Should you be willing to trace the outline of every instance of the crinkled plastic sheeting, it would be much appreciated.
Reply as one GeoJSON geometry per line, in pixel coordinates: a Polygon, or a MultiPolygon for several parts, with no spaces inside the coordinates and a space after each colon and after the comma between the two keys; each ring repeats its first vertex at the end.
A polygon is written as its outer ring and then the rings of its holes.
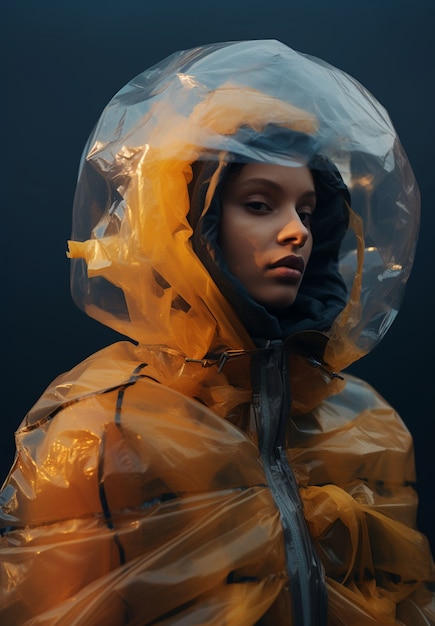
{"type": "Polygon", "coordinates": [[[419,194],[414,175],[387,113],[375,98],[352,77],[320,60],[291,50],[277,41],[254,41],[211,45],[177,53],[133,79],[109,102],[87,145],[82,159],[74,211],[73,240],[70,249],[73,260],[72,292],[77,304],[92,316],[141,343],[165,342],[196,358],[204,355],[216,326],[224,329],[229,318],[234,332],[220,339],[233,348],[249,348],[250,340],[199,262],[192,270],[187,188],[191,163],[198,159],[224,160],[227,153],[237,154],[242,160],[294,165],[294,154],[273,154],[238,141],[237,132],[244,125],[264,134],[267,124],[283,126],[312,136],[317,151],[334,161],[351,192],[351,228],[341,247],[340,268],[349,288],[349,303],[331,331],[327,361],[341,369],[373,348],[394,321],[412,264],[419,223],[419,194]],[[156,274],[164,276],[167,303],[166,314],[162,314],[162,297],[149,289],[156,274]],[[191,309],[180,325],[171,304],[179,296],[191,309]],[[195,305],[205,292],[208,298],[208,312],[195,305]],[[169,227],[152,217],[165,210],[169,227]]]}
{"type": "MultiPolygon", "coordinates": [[[[12,530],[0,539],[0,613],[3,626],[60,626],[66,624],[117,626],[124,624],[203,624],[252,625],[260,620],[269,626],[290,623],[281,520],[270,493],[254,441],[224,418],[230,406],[249,401],[249,390],[229,386],[229,374],[189,363],[181,376],[176,370],[177,355],[158,350],[147,353],[148,366],[138,367],[133,345],[121,341],[92,356],[48,389],[17,434],[18,458],[2,494],[0,525],[12,530]],[[173,374],[183,394],[152,381],[153,377],[169,384],[173,374]],[[210,376],[203,385],[193,386],[200,373],[210,376]],[[203,392],[198,403],[185,395],[203,392]]],[[[331,626],[365,625],[411,626],[435,624],[435,609],[431,595],[422,583],[435,575],[426,539],[415,530],[416,493],[411,486],[415,480],[410,436],[397,414],[365,384],[348,377],[345,393],[331,396],[314,411],[291,422],[290,458],[301,490],[307,522],[326,569],[331,626]]],[[[247,369],[238,364],[235,375],[247,369]]]]}
{"type": "MultiPolygon", "coordinates": [[[[17,459],[1,493],[0,617],[2,624],[50,625],[189,624],[287,624],[291,613],[282,524],[259,459],[256,426],[248,409],[253,396],[250,378],[251,339],[193,251],[190,242],[188,186],[194,161],[214,159],[223,168],[229,153],[243,160],[296,165],[302,155],[257,147],[240,139],[244,126],[265,137],[269,123],[310,136],[313,153],[321,153],[337,165],[351,192],[350,228],[341,248],[341,271],[348,285],[349,301],[330,331],[326,361],[340,368],[375,346],[394,318],[411,266],[418,226],[418,191],[411,170],[386,112],[367,91],[345,73],[270,40],[207,46],[176,54],[136,78],[117,94],[105,110],[83,154],[74,209],[72,286],[75,299],[88,314],[140,342],[118,342],[89,358],[50,386],[17,431],[17,459]],[[202,359],[212,344],[236,350],[227,361],[207,367],[202,359]]],[[[391,407],[362,382],[346,376],[338,390],[324,373],[296,355],[291,368],[300,399],[299,415],[289,420],[288,455],[301,490],[307,524],[325,567],[330,609],[329,626],[435,624],[434,602],[424,582],[435,577],[426,540],[415,529],[416,498],[411,436],[391,407]],[[305,395],[317,407],[307,412],[305,395]]],[[[208,199],[214,192],[216,180],[210,180],[208,199]]]]}

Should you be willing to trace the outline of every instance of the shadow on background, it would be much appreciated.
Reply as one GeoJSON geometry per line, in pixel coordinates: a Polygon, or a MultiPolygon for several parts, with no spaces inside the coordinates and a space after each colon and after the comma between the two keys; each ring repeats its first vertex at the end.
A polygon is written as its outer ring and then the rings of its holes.
{"type": "Polygon", "coordinates": [[[401,414],[414,436],[420,497],[419,525],[435,546],[434,454],[435,389],[432,368],[435,340],[432,318],[435,307],[434,251],[435,213],[433,205],[434,99],[434,20],[431,1],[367,0],[363,3],[350,3],[346,0],[292,2],[283,0],[222,0],[218,2],[162,0],[153,6],[142,0],[105,1],[1,0],[0,5],[2,15],[3,125],[2,151],[6,167],[2,182],[2,280],[4,287],[1,311],[3,332],[2,417],[0,472],[5,477],[14,455],[13,433],[23,417],[52,379],[104,345],[120,338],[76,310],[69,294],[69,265],[64,253],[70,232],[72,202],[81,150],[104,105],[129,79],[174,51],[216,41],[267,38],[278,39],[297,50],[320,57],[353,75],[377,97],[389,112],[414,169],[422,194],[422,227],[415,267],[399,317],[378,348],[351,368],[351,372],[369,381],[401,414]]]}

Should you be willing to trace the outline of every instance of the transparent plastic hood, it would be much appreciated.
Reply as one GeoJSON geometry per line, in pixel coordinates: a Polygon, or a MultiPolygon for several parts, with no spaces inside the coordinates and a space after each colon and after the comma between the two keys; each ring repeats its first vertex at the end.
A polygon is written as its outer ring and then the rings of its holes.
{"type": "MultiPolygon", "coordinates": [[[[75,201],[70,255],[73,259],[72,290],[76,303],[94,318],[141,343],[166,344],[192,357],[202,357],[213,343],[237,349],[252,347],[251,340],[237,316],[192,250],[188,187],[192,175],[191,164],[199,160],[216,160],[219,168],[228,158],[293,166],[302,159],[300,150],[295,147],[284,150],[267,142],[246,141],[245,128],[263,137],[271,126],[285,128],[310,139],[301,153],[306,162],[318,153],[336,165],[350,192],[350,227],[340,249],[340,270],[348,289],[348,303],[330,329],[329,361],[342,368],[371,349],[385,334],[397,313],[412,264],[419,223],[419,193],[412,171],[386,110],[354,78],[316,58],[296,52],[274,40],[214,44],[175,54],[133,79],[108,104],[86,146],[80,168],[75,201]]],[[[204,211],[218,183],[212,177],[204,211]]]]}

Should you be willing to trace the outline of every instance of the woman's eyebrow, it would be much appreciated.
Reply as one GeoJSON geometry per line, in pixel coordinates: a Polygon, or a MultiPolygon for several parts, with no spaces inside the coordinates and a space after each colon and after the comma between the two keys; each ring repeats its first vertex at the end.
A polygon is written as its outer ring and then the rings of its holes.
{"type": "Polygon", "coordinates": [[[301,196],[302,197],[308,199],[314,199],[314,201],[317,197],[316,191],[314,190],[307,190],[307,191],[302,193],[301,196]]]}
{"type": "Polygon", "coordinates": [[[252,185],[263,185],[275,190],[281,190],[282,186],[278,183],[267,178],[256,177],[254,178],[250,178],[240,182],[241,181],[237,182],[239,187],[248,187],[252,185]]]}

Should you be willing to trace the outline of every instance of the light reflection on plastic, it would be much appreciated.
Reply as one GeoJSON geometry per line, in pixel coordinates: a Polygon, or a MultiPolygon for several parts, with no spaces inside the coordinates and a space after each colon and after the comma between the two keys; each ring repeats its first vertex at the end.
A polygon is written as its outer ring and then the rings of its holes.
{"type": "Polygon", "coordinates": [[[389,279],[397,277],[401,272],[403,268],[402,265],[398,264],[392,264],[388,267],[387,267],[385,271],[378,275],[378,281],[381,282],[386,279],[389,279]]]}
{"type": "Polygon", "coordinates": [[[89,150],[88,155],[88,156],[92,156],[100,151],[104,148],[106,144],[104,142],[97,140],[93,145],[91,149],[89,150]]]}
{"type": "Polygon", "coordinates": [[[58,440],[54,441],[41,466],[41,471],[40,476],[45,480],[51,482],[54,478],[57,484],[69,485],[69,478],[65,472],[61,472],[60,468],[70,467],[71,465],[78,464],[82,465],[82,471],[85,476],[92,477],[95,473],[96,469],[92,454],[98,444],[96,437],[89,433],[87,437],[84,431],[80,438],[72,436],[64,442],[58,440]]]}
{"type": "Polygon", "coordinates": [[[359,176],[357,175],[352,175],[351,181],[349,185],[348,185],[350,189],[363,189],[364,191],[369,193],[373,191],[374,185],[373,186],[374,175],[369,174],[359,176]]]}
{"type": "Polygon", "coordinates": [[[199,83],[198,82],[193,76],[185,74],[179,73],[177,75],[181,83],[188,88],[193,88],[197,87],[199,83]]]}

